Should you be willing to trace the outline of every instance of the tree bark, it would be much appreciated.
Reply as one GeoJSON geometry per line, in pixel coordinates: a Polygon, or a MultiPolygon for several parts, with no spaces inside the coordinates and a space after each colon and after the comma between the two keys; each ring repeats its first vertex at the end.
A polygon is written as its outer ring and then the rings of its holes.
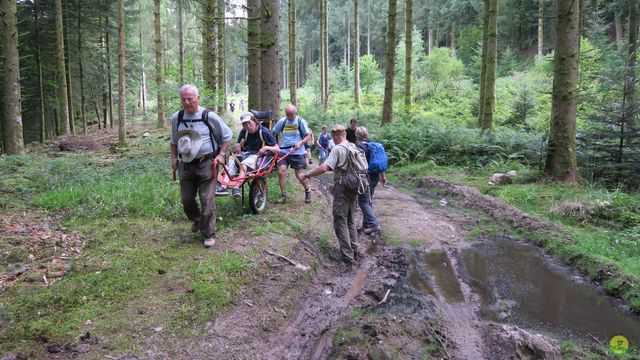
{"type": "Polygon", "coordinates": [[[217,59],[218,81],[218,91],[221,97],[218,101],[218,108],[217,106],[218,113],[223,113],[226,109],[227,100],[226,95],[226,59],[225,50],[226,46],[225,33],[225,23],[224,19],[225,13],[225,0],[218,0],[217,4],[217,13],[220,19],[217,22],[217,50],[218,54],[217,59]]]}
{"type": "Polygon", "coordinates": [[[433,20],[433,12],[430,10],[428,14],[428,54],[431,54],[433,49],[433,24],[432,26],[433,20]]]}
{"type": "Polygon", "coordinates": [[[636,73],[636,62],[638,35],[638,13],[636,1],[629,1],[629,20],[627,61],[625,81],[624,100],[625,105],[624,118],[624,122],[626,129],[632,131],[636,129],[636,123],[635,119],[636,113],[636,88],[635,90],[637,80],[636,73]]]}
{"type": "Polygon", "coordinates": [[[140,47],[141,69],[141,76],[140,97],[142,112],[144,118],[146,123],[146,99],[147,95],[146,90],[146,74],[145,70],[144,49],[144,41],[142,26],[142,15],[141,0],[138,0],[139,16],[139,37],[140,47]]]}
{"type": "Polygon", "coordinates": [[[538,19],[537,45],[537,60],[540,61],[543,55],[544,29],[544,16],[545,0],[539,0],[538,19]]]}
{"type": "Polygon", "coordinates": [[[373,0],[367,0],[367,50],[367,54],[368,56],[371,52],[371,1],[373,0]]]}
{"type": "Polygon", "coordinates": [[[82,9],[81,2],[78,2],[77,9],[77,18],[78,44],[78,60],[79,70],[80,92],[81,101],[80,108],[80,116],[82,120],[83,128],[83,134],[87,134],[87,120],[85,114],[85,107],[84,84],[83,64],[82,59],[83,58],[82,51],[82,9]]]}
{"type": "Polygon", "coordinates": [[[324,27],[322,32],[323,50],[322,59],[323,57],[323,83],[324,83],[322,99],[323,103],[323,109],[326,111],[328,108],[329,88],[328,73],[329,69],[328,42],[328,28],[329,24],[328,19],[328,0],[322,0],[322,18],[324,23],[324,27]]]}
{"type": "Polygon", "coordinates": [[[70,133],[69,108],[68,104],[67,89],[65,62],[64,34],[63,27],[62,0],[55,0],[56,14],[55,22],[56,26],[56,34],[58,87],[58,98],[60,110],[60,117],[58,132],[59,134],[64,135],[70,133]]]}
{"type": "Polygon", "coordinates": [[[157,121],[156,126],[159,128],[163,128],[165,123],[164,104],[164,98],[162,92],[164,86],[163,71],[163,48],[161,31],[160,0],[154,0],[154,22],[155,42],[156,74],[157,98],[157,121]]]}
{"type": "Polygon", "coordinates": [[[248,0],[248,29],[247,33],[248,73],[248,109],[252,109],[265,110],[261,108],[261,43],[260,36],[261,6],[262,0],[248,0]]]}
{"type": "Polygon", "coordinates": [[[451,36],[450,34],[451,40],[450,46],[451,48],[451,53],[452,57],[456,58],[456,21],[452,21],[451,24],[451,36]]]}
{"type": "Polygon", "coordinates": [[[216,22],[215,17],[217,9],[216,8],[216,0],[205,0],[203,4],[203,27],[202,31],[203,37],[203,76],[206,86],[215,94],[217,91],[217,75],[216,39],[216,22]]]}
{"type": "Polygon", "coordinates": [[[623,23],[622,14],[618,12],[615,12],[614,17],[615,29],[615,33],[616,44],[619,52],[623,50],[623,40],[622,42],[623,34],[623,23]]]}
{"type": "Polygon", "coordinates": [[[4,141],[5,149],[8,154],[17,154],[23,152],[24,148],[23,130],[21,108],[21,97],[20,76],[19,69],[18,34],[16,12],[16,2],[13,0],[1,0],[0,16],[2,16],[3,46],[4,59],[2,68],[3,72],[4,120],[4,141]]]}
{"type": "Polygon", "coordinates": [[[108,90],[109,116],[109,126],[113,129],[113,88],[111,72],[110,42],[109,20],[109,16],[107,12],[105,19],[105,32],[106,52],[107,68],[108,90]]]}
{"type": "Polygon", "coordinates": [[[178,17],[177,21],[178,31],[178,43],[179,47],[178,51],[179,63],[179,72],[180,86],[184,85],[184,46],[183,23],[183,0],[177,0],[177,5],[178,17]]]}
{"type": "Polygon", "coordinates": [[[297,65],[296,56],[296,0],[289,0],[289,94],[290,96],[289,101],[297,107],[297,96],[296,92],[297,88],[296,75],[296,63],[297,65]]]}
{"type": "Polygon", "coordinates": [[[544,172],[554,180],[563,181],[570,185],[575,185],[577,181],[576,152],[576,121],[578,86],[579,40],[579,1],[556,1],[556,8],[557,17],[554,62],[554,74],[552,98],[552,111],[547,154],[544,172]]]}
{"type": "Polygon", "coordinates": [[[393,90],[395,61],[396,39],[396,22],[397,0],[389,0],[387,35],[386,55],[385,72],[385,85],[382,118],[382,125],[391,124],[393,119],[393,90]]]}
{"type": "Polygon", "coordinates": [[[66,77],[67,89],[68,105],[69,123],[70,133],[75,135],[75,117],[73,99],[74,101],[73,95],[71,69],[71,54],[70,47],[71,45],[69,32],[71,19],[70,21],[69,2],[71,0],[65,0],[65,8],[64,13],[66,13],[66,21],[64,21],[63,32],[64,36],[65,48],[65,63],[66,77]]]}
{"type": "Polygon", "coordinates": [[[348,9],[345,13],[346,19],[346,26],[347,34],[346,38],[347,42],[346,51],[346,65],[349,67],[351,63],[350,55],[351,53],[351,30],[350,32],[351,26],[351,18],[349,13],[348,15],[348,9]]]}
{"type": "Polygon", "coordinates": [[[478,115],[478,126],[482,128],[484,116],[486,72],[487,58],[488,45],[489,17],[489,12],[490,4],[491,0],[484,0],[483,28],[482,47],[481,64],[479,84],[479,92],[478,115]]]}
{"type": "Polygon", "coordinates": [[[262,0],[261,17],[261,46],[262,50],[261,65],[261,106],[263,110],[272,111],[272,119],[279,119],[280,101],[280,77],[279,54],[279,0],[262,0]]]}
{"type": "Polygon", "coordinates": [[[44,142],[47,138],[46,125],[45,110],[44,97],[43,80],[42,69],[41,52],[38,19],[40,13],[38,4],[40,0],[34,0],[34,34],[35,52],[36,64],[38,75],[38,108],[40,128],[39,134],[40,138],[40,142],[44,142]]]}
{"type": "Polygon", "coordinates": [[[125,11],[124,0],[118,0],[118,78],[119,112],[119,121],[118,125],[119,143],[122,147],[126,145],[126,93],[125,70],[125,11]]]}
{"type": "Polygon", "coordinates": [[[405,39],[406,37],[405,46],[405,105],[407,113],[411,113],[412,99],[412,66],[413,60],[412,58],[413,46],[413,0],[405,0],[405,24],[406,32],[405,39]]]}
{"type": "Polygon", "coordinates": [[[491,130],[493,127],[493,117],[495,110],[496,97],[495,82],[495,78],[497,63],[497,22],[498,0],[489,0],[487,39],[487,43],[486,64],[482,66],[485,68],[484,81],[484,103],[482,107],[482,117],[481,130],[491,130]]]}
{"type": "Polygon", "coordinates": [[[353,57],[354,87],[354,101],[356,109],[361,107],[360,99],[360,59],[359,61],[360,53],[360,40],[359,17],[359,0],[354,0],[354,53],[353,57]]]}

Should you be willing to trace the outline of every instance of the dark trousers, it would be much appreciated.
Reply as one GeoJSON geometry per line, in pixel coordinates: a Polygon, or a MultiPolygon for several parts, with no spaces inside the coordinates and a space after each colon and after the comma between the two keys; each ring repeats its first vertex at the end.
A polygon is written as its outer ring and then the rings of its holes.
{"type": "Polygon", "coordinates": [[[201,232],[205,238],[215,236],[216,228],[215,182],[213,178],[213,168],[212,170],[213,159],[201,161],[194,161],[190,163],[179,162],[179,173],[181,200],[183,205],[184,212],[191,221],[199,223],[201,232]],[[196,195],[199,195],[199,205],[196,199],[196,195]]]}
{"type": "Polygon", "coordinates": [[[357,191],[348,190],[341,184],[335,182],[333,190],[333,218],[334,230],[339,242],[341,253],[347,262],[354,260],[354,252],[356,249],[356,244],[358,239],[357,230],[355,222],[355,215],[357,196],[357,191]]]}

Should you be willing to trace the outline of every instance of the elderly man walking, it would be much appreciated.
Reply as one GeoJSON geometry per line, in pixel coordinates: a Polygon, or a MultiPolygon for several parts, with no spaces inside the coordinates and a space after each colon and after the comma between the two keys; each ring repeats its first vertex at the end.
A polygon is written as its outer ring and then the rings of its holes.
{"type": "Polygon", "coordinates": [[[286,116],[278,121],[272,130],[275,135],[283,134],[279,145],[281,156],[293,150],[291,154],[278,162],[278,170],[279,186],[281,190],[281,196],[275,203],[285,203],[287,199],[286,186],[286,180],[287,170],[290,165],[294,169],[296,177],[305,190],[305,203],[311,203],[311,192],[309,188],[307,180],[303,178],[303,172],[307,167],[307,163],[304,146],[311,138],[306,121],[297,115],[297,108],[290,103],[285,109],[286,116]]]}
{"type": "Polygon", "coordinates": [[[358,236],[355,221],[356,202],[358,194],[358,190],[349,189],[342,181],[343,177],[349,166],[348,160],[351,151],[362,151],[357,149],[356,145],[347,141],[345,128],[341,125],[335,125],[331,130],[332,137],[336,145],[329,154],[325,162],[302,176],[306,179],[310,177],[319,175],[327,171],[333,171],[334,175],[333,200],[333,216],[334,230],[339,242],[342,257],[341,260],[350,266],[354,261],[358,255],[356,247],[358,236]]]}
{"type": "Polygon", "coordinates": [[[193,85],[189,84],[181,87],[179,91],[182,109],[174,114],[171,119],[171,131],[170,144],[172,164],[172,169],[179,172],[179,177],[181,200],[185,214],[192,222],[191,230],[195,232],[200,231],[204,239],[203,243],[206,248],[212,247],[216,241],[216,223],[215,180],[213,176],[213,164],[215,159],[224,164],[226,153],[231,144],[232,131],[217,114],[199,106],[200,97],[197,88],[193,85]],[[195,200],[198,194],[200,203],[195,200]]]}

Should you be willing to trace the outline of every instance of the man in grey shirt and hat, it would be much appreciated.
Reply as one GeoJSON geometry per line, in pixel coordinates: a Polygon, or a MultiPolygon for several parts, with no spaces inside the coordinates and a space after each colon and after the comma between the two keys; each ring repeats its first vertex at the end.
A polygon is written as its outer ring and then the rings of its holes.
{"type": "Polygon", "coordinates": [[[209,248],[216,244],[216,228],[215,179],[213,179],[213,162],[217,159],[219,163],[224,163],[226,153],[231,144],[232,131],[217,114],[199,106],[200,97],[197,88],[193,85],[189,84],[181,87],[179,93],[183,110],[175,113],[171,119],[171,130],[170,145],[173,171],[178,170],[179,176],[181,199],[186,216],[193,222],[191,229],[194,232],[200,231],[204,238],[204,246],[209,248]],[[198,194],[200,203],[195,200],[198,194]]]}

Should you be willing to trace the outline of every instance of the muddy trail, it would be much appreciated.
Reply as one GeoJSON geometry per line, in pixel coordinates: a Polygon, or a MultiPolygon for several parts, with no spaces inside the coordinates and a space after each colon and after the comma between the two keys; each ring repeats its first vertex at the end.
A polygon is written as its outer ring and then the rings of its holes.
{"type": "MultiPolygon", "coordinates": [[[[470,188],[459,187],[460,191],[448,191],[446,196],[424,188],[415,192],[382,187],[375,193],[374,206],[383,227],[382,235],[370,236],[361,235],[358,247],[364,256],[356,268],[348,269],[330,260],[327,254],[338,251],[335,236],[328,248],[321,248],[315,238],[300,239],[292,251],[294,263],[313,265],[308,271],[277,258],[271,259],[252,288],[247,290],[231,309],[206,326],[207,334],[199,338],[176,340],[159,334],[143,339],[141,356],[146,358],[297,359],[345,358],[350,359],[432,358],[453,359],[536,359],[583,358],[582,350],[561,354],[559,341],[570,339],[592,346],[600,358],[609,356],[600,348],[614,335],[624,334],[632,341],[640,341],[640,320],[580,275],[545,254],[537,247],[506,237],[469,239],[469,230],[481,222],[479,213],[469,208],[482,209],[482,214],[500,222],[507,216],[511,225],[546,232],[558,231],[554,225],[541,222],[470,188]]],[[[327,203],[322,208],[324,218],[330,219],[330,181],[323,179],[316,182],[316,200],[327,203]]]]}

